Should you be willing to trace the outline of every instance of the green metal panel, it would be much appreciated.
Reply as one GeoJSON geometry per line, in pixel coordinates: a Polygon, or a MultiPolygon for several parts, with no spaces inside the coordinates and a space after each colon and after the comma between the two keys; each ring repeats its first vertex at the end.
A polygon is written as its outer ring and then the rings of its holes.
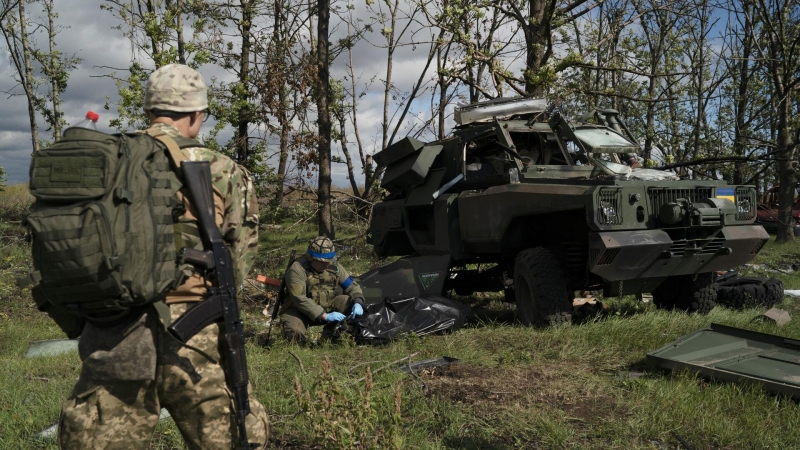
{"type": "Polygon", "coordinates": [[[408,189],[420,183],[425,179],[432,164],[443,148],[441,145],[424,147],[415,153],[406,156],[388,166],[383,176],[381,186],[391,192],[399,190],[408,189]]]}
{"type": "Polygon", "coordinates": [[[648,359],[656,362],[662,367],[675,370],[690,370],[715,379],[738,382],[753,382],[763,385],[768,391],[789,395],[800,400],[800,341],[783,337],[750,331],[712,323],[711,328],[698,330],[648,354],[648,359]]]}
{"type": "Polygon", "coordinates": [[[371,304],[387,297],[396,299],[417,296],[442,295],[449,272],[450,254],[442,255],[409,257],[399,259],[387,265],[371,270],[357,278],[362,289],[367,303],[371,304]]]}
{"type": "Polygon", "coordinates": [[[425,143],[411,137],[407,137],[390,145],[382,151],[374,155],[374,160],[381,166],[386,166],[395,162],[402,158],[411,154],[423,147],[425,143]]]}
{"type": "Polygon", "coordinates": [[[408,195],[406,202],[406,206],[416,206],[429,205],[433,203],[434,199],[432,194],[444,183],[445,168],[439,169],[431,169],[424,182],[412,188],[408,195]]]}

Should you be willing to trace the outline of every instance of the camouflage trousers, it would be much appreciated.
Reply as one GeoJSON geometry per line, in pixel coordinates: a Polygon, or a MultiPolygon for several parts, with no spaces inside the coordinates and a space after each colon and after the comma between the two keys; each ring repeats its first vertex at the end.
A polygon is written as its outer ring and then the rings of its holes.
{"type": "MultiPolygon", "coordinates": [[[[169,410],[189,449],[231,449],[237,432],[232,395],[226,384],[223,369],[219,362],[219,325],[208,325],[184,346],[164,330],[155,311],[150,310],[133,323],[101,328],[87,323],[80,338],[79,350],[83,365],[80,377],[70,397],[63,403],[59,429],[59,447],[63,449],[146,449],[162,408],[169,410]]],[[[251,395],[250,400],[251,414],[245,419],[249,441],[265,448],[268,430],[268,420],[264,407],[251,395]]],[[[187,308],[185,303],[170,305],[172,319],[179,317],[187,308]]]]}
{"type": "MultiPolygon", "coordinates": [[[[306,334],[308,326],[321,325],[325,325],[326,328],[336,326],[332,324],[310,318],[294,307],[290,307],[280,314],[280,320],[283,330],[284,337],[289,341],[294,342],[304,342],[306,339],[306,334]]],[[[339,295],[333,298],[333,311],[339,312],[346,315],[350,314],[355,301],[349,295],[339,295]]],[[[328,330],[323,330],[323,336],[324,336],[328,330]]]]}

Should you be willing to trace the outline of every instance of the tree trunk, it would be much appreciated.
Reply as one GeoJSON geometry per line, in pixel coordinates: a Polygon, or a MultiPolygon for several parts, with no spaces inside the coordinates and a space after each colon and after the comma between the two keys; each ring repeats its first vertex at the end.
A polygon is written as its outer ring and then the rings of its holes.
{"type": "Polygon", "coordinates": [[[530,13],[526,23],[524,24],[526,45],[525,92],[530,95],[536,97],[543,97],[546,88],[540,83],[534,81],[538,76],[540,70],[547,61],[549,54],[547,45],[550,41],[550,31],[549,27],[550,21],[545,19],[549,3],[547,0],[529,0],[529,9],[530,13]]]}
{"type": "Polygon", "coordinates": [[[60,77],[56,75],[61,73],[60,63],[60,59],[55,47],[55,38],[56,34],[54,20],[55,11],[54,10],[54,0],[50,0],[45,4],[48,20],[48,34],[50,75],[51,87],[52,115],[52,134],[54,142],[58,142],[61,136],[62,122],[60,107],[61,105],[60,96],[61,88],[60,77]]]}
{"type": "Polygon", "coordinates": [[[180,64],[186,64],[185,49],[185,45],[183,33],[183,25],[182,14],[183,16],[182,0],[176,0],[176,23],[177,45],[178,57],[180,64]]]}
{"type": "MultiPolygon", "coordinates": [[[[279,158],[277,172],[276,190],[274,198],[274,205],[278,206],[282,206],[284,195],[284,185],[286,174],[289,151],[289,134],[291,130],[291,124],[288,117],[288,100],[289,94],[288,89],[285,85],[279,87],[277,91],[278,97],[277,110],[275,114],[278,120],[280,128],[279,147],[279,158]]],[[[283,44],[284,36],[284,15],[281,0],[274,0],[274,9],[273,44],[279,54],[286,52],[286,45],[283,44]]],[[[283,58],[287,55],[281,55],[283,58]]]]}
{"type": "Polygon", "coordinates": [[[384,92],[383,118],[382,129],[382,145],[380,150],[385,149],[389,143],[389,136],[388,132],[389,126],[389,104],[393,65],[393,53],[395,49],[395,44],[394,39],[396,22],[397,2],[400,0],[395,0],[395,4],[390,6],[391,10],[391,21],[390,19],[391,28],[390,32],[386,36],[388,47],[385,87],[384,92]]]}
{"type": "MultiPolygon", "coordinates": [[[[746,119],[746,115],[750,100],[748,93],[748,88],[750,84],[750,72],[749,67],[752,49],[752,24],[751,20],[752,12],[745,15],[745,22],[742,36],[740,61],[738,61],[737,86],[738,95],[735,101],[735,117],[733,151],[734,156],[744,157],[747,146],[748,124],[746,119]]],[[[737,165],[733,174],[733,184],[741,184],[744,182],[744,165],[737,165]]]]}
{"type": "Polygon", "coordinates": [[[286,110],[282,108],[286,107],[284,90],[281,90],[279,101],[282,109],[278,115],[279,125],[281,126],[280,141],[279,145],[280,149],[279,162],[277,172],[277,188],[274,200],[276,206],[281,206],[284,198],[284,184],[286,175],[289,150],[289,134],[291,130],[291,124],[288,119],[286,110]]]}
{"type": "Polygon", "coordinates": [[[241,29],[241,47],[239,77],[239,82],[242,86],[243,98],[239,99],[242,101],[238,114],[237,135],[236,146],[237,144],[237,158],[240,164],[247,161],[249,150],[249,140],[250,108],[249,83],[251,39],[250,33],[253,17],[253,9],[252,0],[240,0],[240,4],[242,12],[241,29]]]}
{"type": "MultiPolygon", "coordinates": [[[[329,107],[329,68],[328,51],[330,8],[330,0],[318,0],[317,49],[318,73],[318,81],[319,85],[317,102],[318,114],[319,143],[318,148],[319,165],[318,204],[318,219],[319,235],[334,239],[335,233],[332,219],[331,196],[331,125],[329,107]]],[[[386,136],[386,131],[384,127],[384,140],[386,136]]]]}
{"type": "Polygon", "coordinates": [[[25,13],[25,1],[20,1],[18,6],[20,30],[20,40],[22,47],[22,55],[24,71],[21,75],[23,87],[27,97],[29,118],[31,129],[32,147],[34,152],[39,151],[38,125],[37,127],[34,100],[35,94],[33,91],[33,72],[31,62],[31,51],[29,47],[29,43],[26,24],[27,20],[25,13]]]}
{"type": "Polygon", "coordinates": [[[795,162],[794,153],[789,145],[790,140],[788,127],[789,107],[787,98],[781,96],[778,107],[778,122],[777,151],[780,156],[778,162],[779,189],[778,196],[779,209],[778,213],[777,242],[789,242],[795,239],[793,231],[794,227],[794,220],[792,216],[792,209],[795,199],[796,171],[794,167],[795,162]]]}

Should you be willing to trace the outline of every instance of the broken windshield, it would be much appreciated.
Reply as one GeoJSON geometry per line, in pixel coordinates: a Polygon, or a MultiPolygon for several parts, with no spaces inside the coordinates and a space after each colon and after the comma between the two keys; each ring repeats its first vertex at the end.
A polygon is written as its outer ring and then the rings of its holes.
{"type": "Polygon", "coordinates": [[[607,128],[593,127],[580,127],[573,130],[575,137],[588,147],[594,153],[620,153],[635,152],[638,150],[638,146],[614,131],[607,128]]]}

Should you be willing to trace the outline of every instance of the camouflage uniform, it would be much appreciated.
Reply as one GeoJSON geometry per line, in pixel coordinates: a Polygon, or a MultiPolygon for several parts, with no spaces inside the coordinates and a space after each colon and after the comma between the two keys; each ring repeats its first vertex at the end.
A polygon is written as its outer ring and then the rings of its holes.
{"type": "MultiPolygon", "coordinates": [[[[325,324],[321,317],[327,312],[336,311],[346,315],[350,313],[355,303],[363,304],[363,294],[361,288],[335,258],[335,252],[329,239],[320,237],[312,241],[308,251],[294,262],[285,272],[286,299],[281,311],[280,319],[285,337],[291,341],[304,341],[308,326],[325,324]],[[329,266],[319,274],[311,266],[312,260],[330,262],[329,266]],[[315,244],[323,243],[324,253],[315,250],[315,244]]],[[[325,333],[329,331],[336,324],[326,324],[325,333]]]]}
{"type": "MultiPolygon", "coordinates": [[[[68,449],[101,448],[147,448],[162,406],[170,412],[190,449],[231,449],[237,435],[233,398],[225,382],[224,370],[220,363],[219,324],[213,324],[203,329],[185,345],[166,332],[154,310],[149,309],[133,322],[101,327],[88,323],[82,332],[79,349],[83,365],[80,377],[70,398],[63,404],[59,432],[59,447],[68,449]]],[[[258,213],[254,189],[248,172],[223,155],[199,146],[181,150],[188,160],[211,162],[217,224],[232,253],[232,260],[237,261],[236,280],[240,285],[256,257],[258,213]]],[[[201,75],[185,66],[169,65],[154,72],[148,83],[145,107],[185,112],[206,109],[205,85],[201,75]]],[[[166,298],[172,320],[181,316],[192,302],[203,301],[204,281],[199,274],[194,274],[166,298]]],[[[255,398],[250,397],[251,413],[246,420],[249,441],[265,448],[268,430],[266,410],[255,398]]],[[[202,247],[189,200],[180,195],[190,206],[176,227],[176,234],[184,241],[176,246],[202,247]]],[[[179,137],[180,133],[173,125],[158,123],[149,130],[179,137]]]]}

